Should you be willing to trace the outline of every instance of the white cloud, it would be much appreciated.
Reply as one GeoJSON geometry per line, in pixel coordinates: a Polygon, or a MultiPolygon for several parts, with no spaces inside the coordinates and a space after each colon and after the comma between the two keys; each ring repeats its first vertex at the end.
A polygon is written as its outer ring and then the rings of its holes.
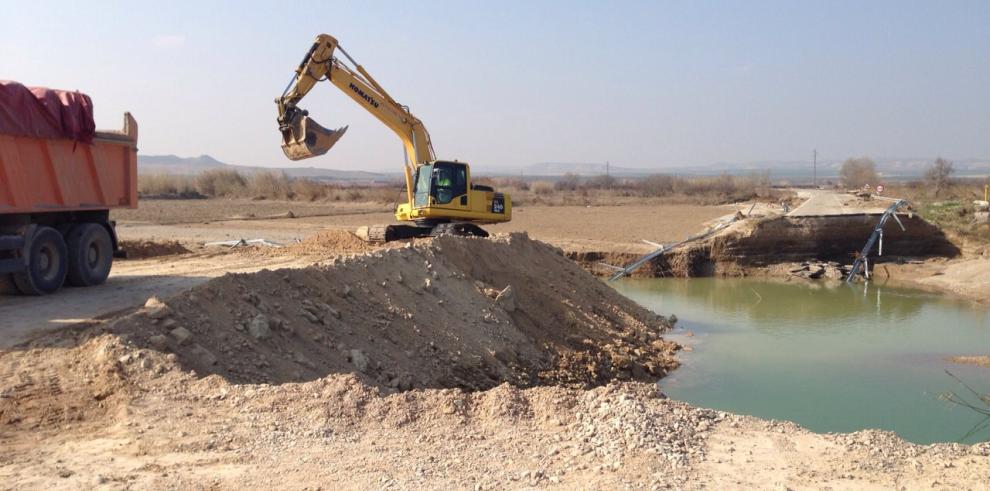
{"type": "Polygon", "coordinates": [[[153,46],[160,48],[175,48],[182,47],[185,43],[185,35],[180,35],[170,34],[168,35],[162,35],[156,36],[153,40],[153,46]]]}

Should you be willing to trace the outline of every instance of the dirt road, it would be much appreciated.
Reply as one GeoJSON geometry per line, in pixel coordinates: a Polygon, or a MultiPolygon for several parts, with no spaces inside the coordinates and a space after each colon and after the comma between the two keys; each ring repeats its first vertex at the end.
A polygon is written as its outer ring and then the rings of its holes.
{"type": "Polygon", "coordinates": [[[786,216],[795,217],[816,217],[846,215],[873,214],[881,214],[894,202],[890,198],[876,198],[866,201],[847,193],[830,190],[806,189],[799,189],[795,192],[799,198],[806,199],[802,204],[789,212],[786,216]]]}

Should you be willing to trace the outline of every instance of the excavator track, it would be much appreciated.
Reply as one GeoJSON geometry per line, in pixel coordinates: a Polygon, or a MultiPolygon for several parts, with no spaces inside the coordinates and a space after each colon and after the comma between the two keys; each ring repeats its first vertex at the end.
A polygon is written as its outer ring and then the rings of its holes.
{"type": "Polygon", "coordinates": [[[359,227],[355,234],[364,241],[371,243],[384,243],[398,240],[427,237],[431,236],[432,227],[425,227],[412,225],[382,224],[366,226],[359,227]]]}
{"type": "Polygon", "coordinates": [[[460,236],[489,237],[489,233],[474,223],[442,223],[431,226],[388,224],[382,224],[359,227],[355,234],[364,241],[371,243],[384,243],[393,241],[413,238],[436,237],[445,235],[460,236]]]}
{"type": "Polygon", "coordinates": [[[435,237],[445,235],[464,236],[489,237],[489,233],[477,225],[470,223],[460,223],[455,222],[451,223],[442,223],[435,226],[430,235],[435,237]]]}

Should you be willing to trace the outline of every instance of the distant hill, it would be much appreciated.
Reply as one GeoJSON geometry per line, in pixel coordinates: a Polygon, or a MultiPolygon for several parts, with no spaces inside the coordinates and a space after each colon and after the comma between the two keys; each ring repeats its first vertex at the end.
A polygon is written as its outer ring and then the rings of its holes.
{"type": "Polygon", "coordinates": [[[603,175],[607,171],[610,175],[631,177],[652,174],[658,172],[648,169],[640,169],[623,167],[601,163],[571,163],[547,162],[532,164],[524,167],[520,170],[523,175],[534,176],[562,176],[569,173],[576,174],[583,176],[592,176],[603,175]]]}
{"type": "Polygon", "coordinates": [[[243,173],[270,172],[283,172],[290,177],[330,181],[383,182],[390,182],[401,179],[401,175],[397,173],[381,173],[308,167],[277,168],[271,167],[233,165],[222,162],[208,155],[203,155],[196,157],[181,157],[174,155],[138,155],[138,173],[151,174],[196,175],[205,171],[217,169],[232,169],[243,173]]]}
{"type": "MultiPolygon", "coordinates": [[[[767,171],[775,178],[810,179],[813,172],[813,161],[770,161],[739,163],[719,163],[708,166],[671,168],[672,172],[702,175],[715,175],[723,173],[740,174],[767,171]]],[[[920,178],[928,167],[934,162],[935,158],[875,158],[877,170],[885,180],[904,180],[920,178]]],[[[990,175],[990,159],[962,159],[958,160],[948,159],[953,162],[957,177],[978,176],[990,175]]],[[[838,176],[843,160],[819,160],[817,164],[817,175],[821,178],[834,178],[838,176]]]]}
{"type": "MultiPolygon", "coordinates": [[[[797,182],[811,179],[813,171],[813,161],[784,161],[722,162],[703,165],[681,166],[669,166],[650,168],[635,168],[612,165],[608,165],[608,174],[618,177],[638,177],[654,174],[669,174],[685,176],[714,176],[722,174],[741,175],[768,172],[773,179],[787,179],[797,182]]],[[[583,176],[594,176],[606,174],[606,163],[568,163],[558,162],[533,164],[515,170],[494,174],[554,177],[571,173],[583,176]]],[[[892,180],[902,180],[920,178],[935,158],[875,158],[878,172],[885,178],[892,180]]],[[[953,162],[957,177],[978,176],[990,176],[990,159],[948,159],[953,162]]],[[[843,160],[819,160],[817,164],[817,174],[819,178],[828,179],[837,177],[843,160]]]]}
{"type": "Polygon", "coordinates": [[[185,158],[174,155],[138,155],[138,164],[139,172],[148,173],[156,173],[190,175],[194,175],[206,170],[227,167],[229,167],[229,165],[219,161],[208,155],[203,155],[196,157],[189,157],[185,158]]]}

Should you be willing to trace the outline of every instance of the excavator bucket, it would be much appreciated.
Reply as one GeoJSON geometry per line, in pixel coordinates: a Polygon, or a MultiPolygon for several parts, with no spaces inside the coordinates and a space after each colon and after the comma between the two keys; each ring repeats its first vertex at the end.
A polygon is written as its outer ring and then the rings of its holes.
{"type": "Polygon", "coordinates": [[[347,130],[347,126],[335,130],[331,130],[323,127],[307,116],[294,117],[292,122],[282,129],[282,148],[286,156],[291,160],[300,160],[325,154],[331,149],[347,130]]]}

